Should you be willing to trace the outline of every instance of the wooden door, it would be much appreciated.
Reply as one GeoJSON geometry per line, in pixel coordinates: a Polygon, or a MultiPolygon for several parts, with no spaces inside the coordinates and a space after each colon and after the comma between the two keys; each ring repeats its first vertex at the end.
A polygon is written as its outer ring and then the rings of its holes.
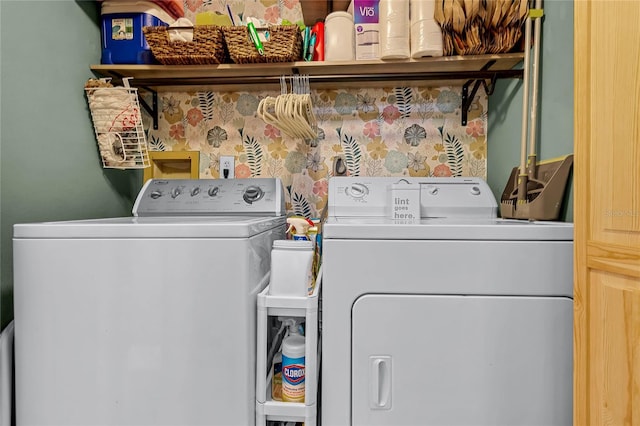
{"type": "Polygon", "coordinates": [[[615,425],[640,425],[640,24],[640,1],[575,0],[574,60],[575,210],[574,404],[574,424],[578,426],[615,425]]]}

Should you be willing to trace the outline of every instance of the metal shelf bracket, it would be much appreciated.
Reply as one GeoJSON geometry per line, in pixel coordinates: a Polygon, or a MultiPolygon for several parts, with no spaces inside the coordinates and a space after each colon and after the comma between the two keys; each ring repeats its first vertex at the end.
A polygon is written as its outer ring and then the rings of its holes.
{"type": "Polygon", "coordinates": [[[141,106],[151,115],[153,122],[153,129],[156,130],[158,129],[159,114],[158,105],[158,96],[156,91],[151,89],[147,87],[140,87],[143,89],[151,93],[152,97],[152,104],[151,106],[146,102],[142,96],[138,96],[141,106]]]}
{"type": "Polygon", "coordinates": [[[488,84],[486,79],[468,80],[462,87],[462,98],[461,125],[466,126],[468,121],[468,115],[471,105],[481,84],[482,85],[486,95],[490,96],[494,92],[497,76],[495,73],[491,78],[488,84]],[[473,83],[473,87],[469,93],[469,86],[473,83]]]}

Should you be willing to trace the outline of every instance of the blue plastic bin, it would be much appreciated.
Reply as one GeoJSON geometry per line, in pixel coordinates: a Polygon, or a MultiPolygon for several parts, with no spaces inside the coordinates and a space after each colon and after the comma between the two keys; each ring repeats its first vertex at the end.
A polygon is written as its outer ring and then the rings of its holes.
{"type": "Polygon", "coordinates": [[[169,25],[153,15],[145,13],[117,13],[102,15],[102,49],[101,64],[157,64],[147,43],[142,30],[143,26],[164,26],[169,25]]]}

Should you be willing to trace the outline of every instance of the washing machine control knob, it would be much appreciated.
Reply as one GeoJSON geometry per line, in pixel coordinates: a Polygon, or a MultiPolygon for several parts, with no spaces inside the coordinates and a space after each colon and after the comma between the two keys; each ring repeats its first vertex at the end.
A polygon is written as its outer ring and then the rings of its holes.
{"type": "Polygon", "coordinates": [[[251,204],[259,200],[264,196],[264,192],[260,187],[253,185],[246,187],[243,196],[244,201],[248,204],[251,204]]]}
{"type": "Polygon", "coordinates": [[[219,192],[219,188],[218,186],[214,186],[214,187],[209,188],[207,192],[209,196],[213,197],[217,196],[218,192],[219,192]]]}
{"type": "Polygon", "coordinates": [[[182,192],[182,188],[178,187],[176,187],[172,189],[170,193],[172,198],[177,198],[182,192]]]}
{"type": "Polygon", "coordinates": [[[348,187],[347,187],[345,191],[348,196],[350,196],[355,199],[360,199],[367,195],[369,192],[369,190],[367,186],[363,184],[357,183],[355,183],[348,187]]]}
{"type": "Polygon", "coordinates": [[[432,195],[437,195],[439,190],[438,191],[438,187],[434,186],[428,189],[428,193],[432,195]]]}
{"type": "Polygon", "coordinates": [[[192,188],[190,192],[190,195],[193,197],[199,194],[200,192],[200,187],[196,186],[197,187],[192,188]]]}
{"type": "Polygon", "coordinates": [[[157,199],[161,197],[163,195],[161,190],[155,190],[150,193],[150,197],[153,199],[157,199]]]}
{"type": "Polygon", "coordinates": [[[481,191],[479,187],[477,186],[472,186],[470,190],[471,194],[476,196],[481,194],[481,191]]]}

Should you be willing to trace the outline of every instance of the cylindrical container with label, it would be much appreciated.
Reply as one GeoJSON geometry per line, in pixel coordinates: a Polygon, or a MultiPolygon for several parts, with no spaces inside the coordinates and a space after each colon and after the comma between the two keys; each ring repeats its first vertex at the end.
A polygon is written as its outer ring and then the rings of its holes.
{"type": "Polygon", "coordinates": [[[354,60],[355,56],[355,38],[353,16],[346,12],[332,12],[326,17],[324,31],[325,35],[324,52],[325,61],[343,61],[354,60]]]}
{"type": "MultiPolygon", "coordinates": [[[[297,333],[293,333],[284,339],[282,346],[282,402],[305,402],[305,337],[297,333]]],[[[294,329],[294,327],[289,328],[294,329]]]]}
{"type": "Polygon", "coordinates": [[[425,57],[435,57],[443,55],[443,37],[441,28],[434,18],[435,4],[435,0],[411,0],[410,5],[410,33],[411,57],[415,59],[425,57]]]}
{"type": "Polygon", "coordinates": [[[410,56],[410,45],[409,41],[410,35],[409,27],[407,23],[409,20],[409,2],[405,0],[380,0],[379,5],[380,47],[380,59],[408,59],[410,56]]]}
{"type": "Polygon", "coordinates": [[[274,240],[271,255],[271,273],[269,289],[269,295],[293,296],[304,297],[308,296],[308,289],[313,286],[313,271],[314,243],[306,239],[304,240],[274,240]]]}

